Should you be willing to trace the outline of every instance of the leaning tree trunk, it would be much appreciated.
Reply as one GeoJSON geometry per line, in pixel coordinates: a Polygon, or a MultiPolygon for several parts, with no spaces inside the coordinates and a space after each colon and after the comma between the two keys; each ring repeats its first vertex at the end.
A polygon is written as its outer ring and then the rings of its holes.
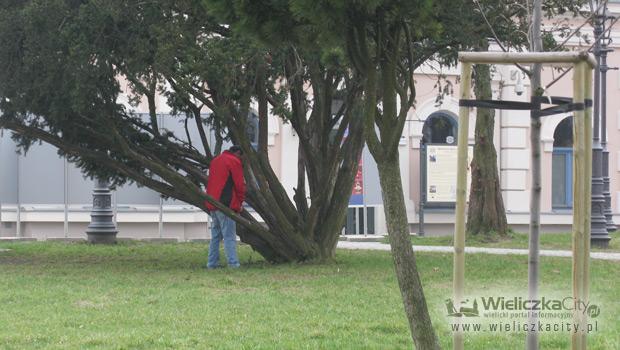
{"type": "MultiPolygon", "coordinates": [[[[473,157],[471,165],[471,187],[467,223],[467,232],[471,234],[489,235],[494,232],[504,236],[507,232],[507,223],[501,191],[497,165],[497,154],[493,143],[494,123],[494,110],[485,108],[478,108],[475,129],[475,141],[473,157]]],[[[489,65],[478,65],[474,66],[475,94],[478,99],[492,99],[491,82],[489,65]]]]}
{"type": "Polygon", "coordinates": [[[415,256],[410,239],[409,229],[404,198],[398,157],[398,153],[387,158],[378,160],[378,168],[383,197],[384,209],[393,259],[406,314],[416,349],[440,349],[439,342],[432,325],[416,263],[415,256]]]}
{"type": "MultiPolygon", "coordinates": [[[[292,113],[289,120],[299,138],[298,157],[298,181],[293,198],[290,197],[271,165],[269,159],[267,143],[268,128],[266,83],[262,80],[258,81],[259,100],[259,147],[255,151],[247,135],[246,117],[249,110],[249,98],[241,109],[230,102],[224,103],[227,108],[222,110],[230,114],[227,125],[230,139],[244,150],[244,173],[248,190],[246,199],[249,204],[264,221],[264,228],[248,214],[244,214],[252,226],[232,214],[239,225],[239,235],[242,241],[248,244],[268,260],[274,262],[295,262],[313,260],[323,261],[332,259],[346,216],[348,203],[364,141],[361,119],[352,117],[358,89],[347,90],[341,108],[333,115],[332,104],[336,90],[338,78],[325,78],[319,65],[309,65],[306,69],[313,72],[311,84],[315,93],[313,108],[309,108],[304,90],[306,82],[296,73],[286,74],[291,77],[289,89],[292,113]],[[306,181],[308,183],[310,202],[306,195],[306,181]],[[341,122],[335,127],[336,118],[341,122]],[[345,137],[346,129],[350,133],[345,137]]],[[[291,55],[291,66],[286,66],[287,71],[295,72],[299,70],[299,57],[291,55]]],[[[259,73],[265,68],[259,62],[259,73]]]]}

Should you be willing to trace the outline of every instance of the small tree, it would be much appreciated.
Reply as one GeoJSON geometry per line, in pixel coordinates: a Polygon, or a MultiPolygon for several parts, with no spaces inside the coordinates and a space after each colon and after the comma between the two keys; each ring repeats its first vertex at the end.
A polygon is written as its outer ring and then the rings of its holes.
{"type": "MultiPolygon", "coordinates": [[[[365,77],[364,88],[365,105],[364,126],[365,137],[370,151],[378,166],[388,232],[398,280],[414,343],[418,349],[435,349],[440,347],[431,322],[410,239],[410,230],[407,218],[400,169],[398,148],[408,111],[415,101],[415,88],[413,80],[414,69],[416,65],[413,46],[416,41],[408,25],[406,16],[412,8],[402,9],[398,6],[379,6],[369,11],[361,11],[353,17],[353,23],[348,30],[347,47],[355,68],[365,77]]],[[[431,10],[422,6],[420,10],[431,10]]]]}

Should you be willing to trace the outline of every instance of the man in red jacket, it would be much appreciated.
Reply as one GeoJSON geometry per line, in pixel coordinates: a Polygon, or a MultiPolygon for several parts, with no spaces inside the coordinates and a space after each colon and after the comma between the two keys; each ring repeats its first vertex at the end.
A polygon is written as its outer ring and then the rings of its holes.
{"type": "MultiPolygon", "coordinates": [[[[239,146],[232,146],[211,161],[206,193],[236,212],[240,212],[245,196],[245,184],[241,159],[242,151],[239,146]]],[[[223,238],[224,244],[224,248],[227,258],[229,267],[238,268],[240,264],[237,257],[236,244],[236,225],[234,221],[216,208],[210,203],[206,201],[206,205],[212,217],[212,222],[211,237],[207,267],[211,269],[219,267],[219,248],[220,242],[223,238]]]]}

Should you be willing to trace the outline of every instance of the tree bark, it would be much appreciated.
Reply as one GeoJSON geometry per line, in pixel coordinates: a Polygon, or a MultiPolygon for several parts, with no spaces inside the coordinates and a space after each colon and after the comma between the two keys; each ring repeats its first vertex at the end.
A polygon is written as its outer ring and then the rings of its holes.
{"type": "MultiPolygon", "coordinates": [[[[533,300],[538,299],[539,263],[540,208],[541,204],[541,122],[538,116],[531,112],[530,117],[530,139],[532,170],[531,174],[530,211],[529,247],[528,258],[528,299],[533,300]]],[[[534,0],[532,6],[533,12],[530,36],[530,48],[532,52],[542,52],[541,24],[542,16],[542,0],[534,0]]],[[[531,78],[531,94],[532,98],[542,95],[541,82],[541,64],[534,64],[531,69],[532,73],[531,78]]],[[[536,329],[527,333],[526,346],[527,350],[534,350],[539,348],[538,339],[538,333],[536,329]]],[[[537,317],[535,313],[531,313],[527,323],[533,323],[537,322],[537,317]]]]}
{"type": "MultiPolygon", "coordinates": [[[[501,191],[497,165],[497,156],[493,141],[494,131],[494,110],[486,108],[478,108],[475,129],[475,141],[473,157],[471,165],[471,186],[467,224],[467,232],[476,235],[488,235],[495,233],[504,236],[507,232],[507,221],[501,191]]],[[[492,99],[490,69],[489,65],[476,65],[474,69],[475,93],[477,99],[492,99]]]]}
{"type": "Polygon", "coordinates": [[[394,264],[404,306],[414,343],[417,349],[440,349],[439,342],[432,325],[416,263],[415,257],[410,238],[409,227],[407,219],[400,172],[398,153],[387,158],[378,161],[378,168],[383,197],[385,215],[394,264]]]}

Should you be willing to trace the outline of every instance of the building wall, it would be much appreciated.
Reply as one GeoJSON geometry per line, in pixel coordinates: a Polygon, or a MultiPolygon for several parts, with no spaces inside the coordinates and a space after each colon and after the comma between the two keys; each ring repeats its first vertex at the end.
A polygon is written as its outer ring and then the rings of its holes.
{"type": "MultiPolygon", "coordinates": [[[[527,222],[523,223],[523,217],[529,217],[529,208],[531,181],[529,111],[496,111],[495,136],[495,144],[498,151],[498,159],[502,192],[510,224],[521,229],[527,229],[527,222]]],[[[552,230],[556,227],[567,228],[572,219],[569,210],[552,208],[552,172],[553,134],[559,123],[571,113],[565,113],[542,118],[542,195],[543,229],[552,230]]],[[[620,90],[620,71],[612,70],[607,73],[607,124],[612,203],[612,210],[617,217],[620,199],[620,99],[615,98],[620,90]]],[[[452,113],[457,113],[457,104],[448,102],[448,107],[435,105],[437,90],[432,88],[437,75],[430,71],[421,70],[416,79],[418,89],[418,101],[412,124],[416,126],[412,139],[420,139],[422,121],[434,112],[452,109],[452,113]]],[[[520,71],[514,66],[494,66],[493,89],[494,94],[503,100],[527,101],[530,95],[528,79],[524,78],[525,91],[520,96],[515,93],[516,78],[520,71]]],[[[572,97],[572,75],[570,72],[547,91],[547,95],[572,97]]],[[[410,182],[414,201],[419,201],[419,172],[416,168],[419,163],[419,153],[412,149],[409,167],[414,174],[410,182]]],[[[620,26],[616,25],[612,31],[613,41],[611,47],[614,51],[609,53],[608,65],[612,67],[620,67],[620,54],[618,48],[620,41],[620,26]]],[[[560,74],[557,69],[546,67],[543,71],[543,83],[547,84],[560,74]]],[[[572,39],[568,44],[575,50],[586,50],[591,44],[572,39]]],[[[458,69],[446,69],[442,71],[451,82],[458,73],[458,69]]],[[[452,220],[443,213],[431,217],[430,221],[446,222],[452,220]]],[[[458,96],[460,86],[455,83],[453,96],[458,96]]],[[[470,119],[470,139],[475,123],[474,119],[470,119]]],[[[619,12],[611,8],[614,15],[619,12]]],[[[577,20],[572,24],[581,24],[577,20]]],[[[592,30],[586,27],[584,31],[592,30]]]]}

